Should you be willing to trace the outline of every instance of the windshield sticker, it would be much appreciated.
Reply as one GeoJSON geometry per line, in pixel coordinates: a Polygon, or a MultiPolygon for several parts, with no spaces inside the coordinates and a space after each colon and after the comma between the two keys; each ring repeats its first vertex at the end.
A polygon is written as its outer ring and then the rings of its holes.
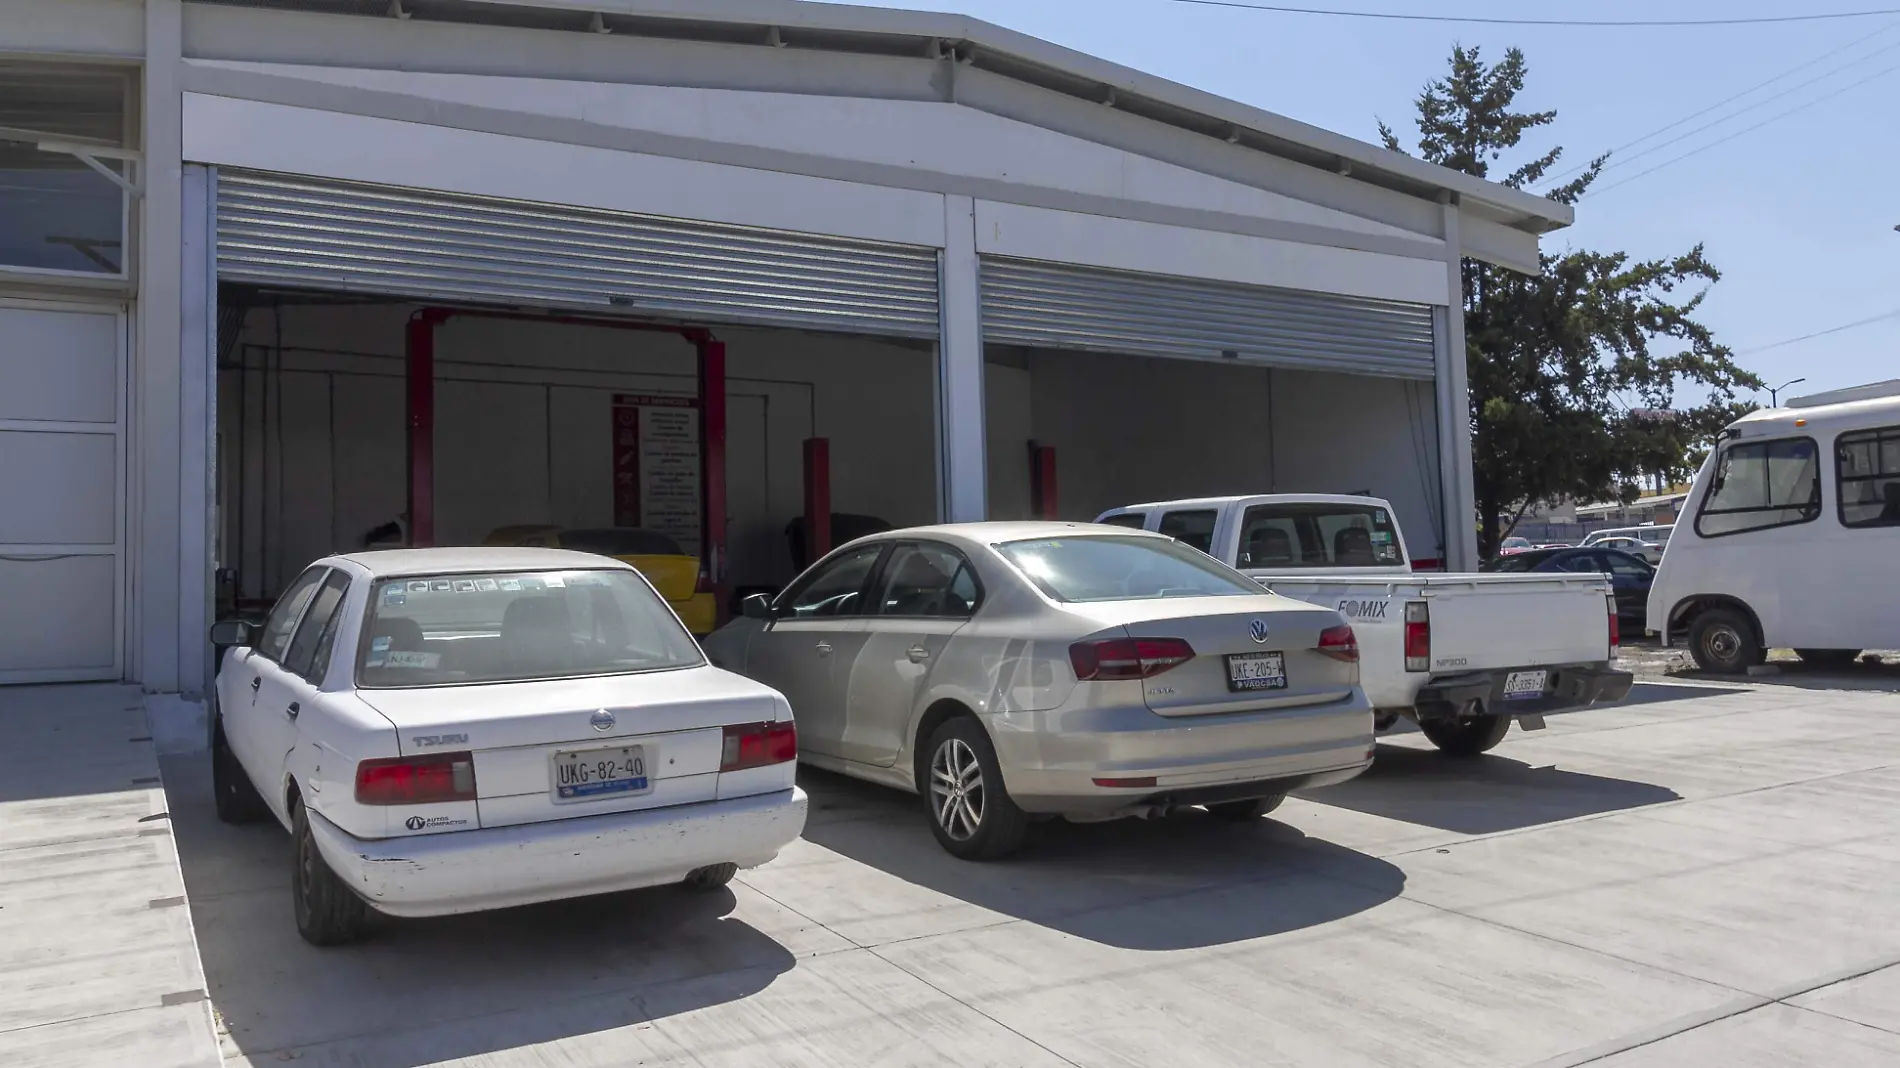
{"type": "Polygon", "coordinates": [[[436,580],[432,582],[430,587],[433,592],[449,592],[453,589],[451,582],[447,580],[436,580]]]}
{"type": "Polygon", "coordinates": [[[380,636],[372,639],[369,653],[365,660],[365,667],[378,667],[383,665],[392,640],[390,636],[380,636]]]}
{"type": "Polygon", "coordinates": [[[1388,521],[1386,512],[1382,509],[1375,509],[1374,514],[1375,522],[1383,524],[1388,521]]]}
{"type": "Polygon", "coordinates": [[[475,582],[476,589],[485,592],[489,592],[497,590],[498,586],[496,580],[491,578],[477,578],[475,582]]]}
{"type": "Polygon", "coordinates": [[[410,651],[390,651],[386,655],[382,666],[393,668],[434,669],[440,665],[441,655],[437,653],[410,651]]]}
{"type": "Polygon", "coordinates": [[[459,580],[453,580],[453,588],[454,592],[473,592],[475,588],[474,580],[464,579],[459,580]]]}
{"type": "Polygon", "coordinates": [[[499,589],[506,591],[519,591],[522,587],[520,580],[515,578],[503,578],[498,581],[499,589]]]}
{"type": "Polygon", "coordinates": [[[547,588],[563,588],[565,584],[564,578],[560,575],[550,574],[541,579],[547,588]]]}
{"type": "Polygon", "coordinates": [[[1371,532],[1370,537],[1376,543],[1382,543],[1391,540],[1392,534],[1386,531],[1378,531],[1376,530],[1371,532]]]}
{"type": "Polygon", "coordinates": [[[383,606],[388,607],[397,607],[406,604],[406,592],[400,584],[385,587],[383,591],[383,606]]]}
{"type": "Polygon", "coordinates": [[[426,580],[416,580],[408,583],[408,592],[415,593],[425,593],[430,591],[430,583],[426,580]]]}

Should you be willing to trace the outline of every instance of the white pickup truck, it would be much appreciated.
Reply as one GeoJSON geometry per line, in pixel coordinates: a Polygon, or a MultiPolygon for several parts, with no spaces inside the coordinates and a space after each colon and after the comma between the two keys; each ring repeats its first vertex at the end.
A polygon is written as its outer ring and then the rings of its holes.
{"type": "Polygon", "coordinates": [[[1497,745],[1515,718],[1525,729],[1540,729],[1547,713],[1622,699],[1630,689],[1633,676],[1614,667],[1618,634],[1614,591],[1606,576],[1569,573],[1459,574],[1415,573],[1389,503],[1374,497],[1318,494],[1276,494],[1172,501],[1128,506],[1103,513],[1096,522],[1162,532],[1234,566],[1278,594],[1337,609],[1358,633],[1362,685],[1376,711],[1378,729],[1390,728],[1401,716],[1416,720],[1426,737],[1447,754],[1476,755],[1497,745]]]}

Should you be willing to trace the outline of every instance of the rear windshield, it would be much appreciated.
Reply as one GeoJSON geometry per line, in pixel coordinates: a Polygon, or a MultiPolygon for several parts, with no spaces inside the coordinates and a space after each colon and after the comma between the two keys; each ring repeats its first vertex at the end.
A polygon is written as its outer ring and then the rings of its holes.
{"type": "Polygon", "coordinates": [[[999,544],[995,548],[1048,596],[1065,603],[1148,598],[1261,594],[1262,587],[1201,552],[1170,540],[1154,537],[1104,535],[1027,540],[999,544]]]}
{"type": "Polygon", "coordinates": [[[1284,503],[1252,506],[1246,510],[1240,535],[1238,561],[1240,567],[1254,569],[1397,566],[1406,565],[1394,521],[1386,508],[1369,505],[1322,503],[1284,503]]]}
{"type": "Polygon", "coordinates": [[[559,536],[561,547],[572,550],[610,556],[646,555],[661,556],[685,556],[678,543],[666,535],[653,531],[634,528],[607,528],[563,531],[559,536]]]}
{"type": "Polygon", "coordinates": [[[357,683],[364,689],[518,681],[630,673],[696,666],[704,662],[700,650],[668,606],[634,573],[620,570],[573,570],[410,577],[378,581],[371,591],[371,603],[360,644],[357,683]]]}

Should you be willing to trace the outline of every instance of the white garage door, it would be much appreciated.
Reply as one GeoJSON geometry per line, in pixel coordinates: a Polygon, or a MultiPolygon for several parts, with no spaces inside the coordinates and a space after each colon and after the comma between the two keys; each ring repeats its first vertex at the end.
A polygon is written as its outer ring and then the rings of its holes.
{"type": "Polygon", "coordinates": [[[122,449],[125,320],[118,310],[0,301],[0,606],[0,683],[102,680],[121,677],[122,449]]]}

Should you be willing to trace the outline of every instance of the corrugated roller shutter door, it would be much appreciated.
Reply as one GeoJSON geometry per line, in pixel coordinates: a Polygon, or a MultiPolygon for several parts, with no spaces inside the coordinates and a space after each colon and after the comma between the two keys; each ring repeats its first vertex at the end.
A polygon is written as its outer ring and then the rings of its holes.
{"type": "Polygon", "coordinates": [[[217,176],[219,276],[224,280],[489,304],[607,307],[673,319],[746,323],[910,337],[937,337],[937,258],[935,249],[308,177],[220,169],[217,176]]]}
{"type": "Polygon", "coordinates": [[[982,265],[983,328],[986,341],[1145,355],[1211,359],[1226,358],[1272,366],[1429,379],[1435,375],[1431,308],[1426,305],[986,256],[982,265]]]}

